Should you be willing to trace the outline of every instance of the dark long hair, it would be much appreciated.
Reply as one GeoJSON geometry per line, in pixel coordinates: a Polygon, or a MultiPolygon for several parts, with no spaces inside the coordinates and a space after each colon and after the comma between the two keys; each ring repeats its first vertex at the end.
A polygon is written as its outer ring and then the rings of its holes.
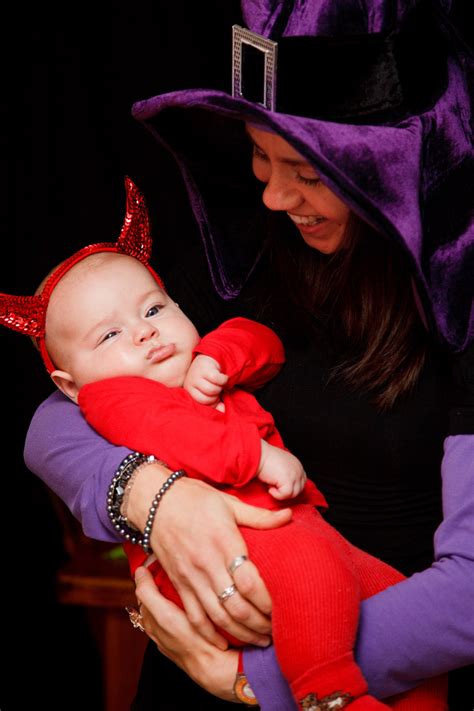
{"type": "Polygon", "coordinates": [[[276,317],[281,329],[294,333],[314,328],[338,341],[341,358],[333,366],[330,377],[342,380],[353,391],[369,394],[374,405],[381,410],[391,409],[396,401],[414,389],[425,361],[428,338],[417,309],[406,257],[398,247],[355,216],[351,216],[342,245],[333,255],[324,255],[303,243],[286,217],[276,213],[270,216],[268,247],[271,264],[272,283],[265,292],[275,295],[266,300],[262,313],[276,317]]]}

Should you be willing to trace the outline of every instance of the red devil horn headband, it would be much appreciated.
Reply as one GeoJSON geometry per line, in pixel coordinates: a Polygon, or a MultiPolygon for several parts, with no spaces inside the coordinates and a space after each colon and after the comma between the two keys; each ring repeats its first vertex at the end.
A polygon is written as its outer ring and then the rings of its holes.
{"type": "Polygon", "coordinates": [[[46,312],[50,297],[54,289],[67,272],[75,265],[92,254],[102,252],[110,252],[122,254],[136,258],[148,268],[162,289],[164,286],[162,280],[149,265],[152,247],[150,221],[145,200],[142,194],[130,178],[125,177],[126,197],[126,217],[119,237],[116,243],[98,243],[86,246],[64,261],[48,278],[40,294],[33,296],[14,296],[0,293],[0,323],[11,329],[36,338],[47,370],[52,373],[55,367],[48,354],[44,343],[46,312]]]}

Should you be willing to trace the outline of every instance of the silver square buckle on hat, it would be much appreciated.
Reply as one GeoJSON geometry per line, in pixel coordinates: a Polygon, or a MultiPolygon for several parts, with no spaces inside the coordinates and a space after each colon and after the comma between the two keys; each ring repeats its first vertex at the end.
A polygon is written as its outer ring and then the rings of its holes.
{"type": "Polygon", "coordinates": [[[262,106],[271,111],[275,111],[276,101],[276,81],[277,59],[277,50],[278,46],[277,42],[265,38],[260,35],[238,25],[234,25],[232,29],[233,33],[232,38],[233,63],[232,84],[232,96],[235,98],[245,98],[242,93],[242,45],[247,44],[264,53],[263,101],[262,106]]]}

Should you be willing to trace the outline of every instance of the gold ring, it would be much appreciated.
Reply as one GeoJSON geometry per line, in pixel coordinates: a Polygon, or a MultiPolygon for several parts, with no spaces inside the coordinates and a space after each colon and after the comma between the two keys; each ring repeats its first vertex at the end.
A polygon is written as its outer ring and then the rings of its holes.
{"type": "Polygon", "coordinates": [[[145,630],[142,624],[143,618],[139,611],[136,607],[130,606],[126,606],[125,608],[129,616],[132,625],[135,629],[139,629],[140,631],[145,632],[145,630]]]}

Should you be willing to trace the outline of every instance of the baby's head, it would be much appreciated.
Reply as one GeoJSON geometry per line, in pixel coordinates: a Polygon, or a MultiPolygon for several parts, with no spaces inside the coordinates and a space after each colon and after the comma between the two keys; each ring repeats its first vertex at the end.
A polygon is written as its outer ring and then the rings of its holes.
{"type": "Polygon", "coordinates": [[[110,252],[99,252],[89,256],[72,267],[58,283],[51,295],[47,308],[45,326],[45,346],[56,368],[51,374],[53,381],[67,396],[76,402],[80,388],[87,383],[111,377],[127,375],[146,377],[172,387],[181,386],[192,359],[192,352],[199,340],[199,335],[191,322],[161,287],[147,267],[134,257],[110,252]]]}
{"type": "Polygon", "coordinates": [[[192,352],[199,339],[196,329],[165,292],[162,281],[149,265],[152,244],[149,217],[144,197],[130,179],[126,177],[127,207],[125,220],[118,241],[97,243],[83,248],[67,259],[48,275],[34,296],[23,297],[0,294],[0,321],[7,327],[34,338],[47,369],[56,385],[76,403],[79,390],[85,384],[105,378],[124,375],[143,376],[173,387],[182,385],[192,358],[192,352]]]}

